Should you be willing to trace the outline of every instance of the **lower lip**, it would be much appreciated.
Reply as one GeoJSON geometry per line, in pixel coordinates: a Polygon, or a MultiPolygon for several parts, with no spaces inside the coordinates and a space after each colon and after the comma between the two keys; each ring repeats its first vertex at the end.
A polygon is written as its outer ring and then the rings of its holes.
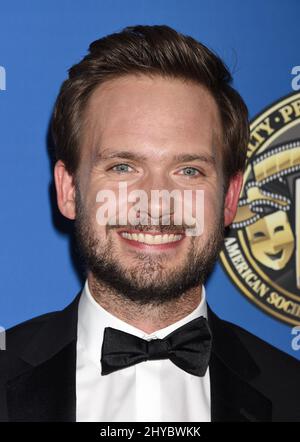
{"type": "Polygon", "coordinates": [[[184,235],[180,240],[179,240],[167,243],[157,244],[148,244],[133,240],[126,238],[125,238],[119,233],[120,238],[127,243],[127,244],[132,246],[141,250],[152,251],[158,251],[169,250],[174,249],[179,246],[185,237],[184,235]]]}

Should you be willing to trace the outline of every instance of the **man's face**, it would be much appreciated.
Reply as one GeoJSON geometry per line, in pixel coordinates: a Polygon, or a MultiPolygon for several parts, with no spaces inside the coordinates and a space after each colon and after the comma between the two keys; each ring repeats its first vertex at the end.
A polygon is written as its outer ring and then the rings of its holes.
{"type": "MultiPolygon", "coordinates": [[[[210,94],[201,86],[174,79],[130,75],[103,83],[92,95],[87,106],[80,165],[77,176],[76,199],[76,230],[80,252],[85,259],[88,269],[98,281],[106,283],[130,299],[142,304],[157,304],[177,298],[186,291],[202,283],[216,259],[223,239],[224,217],[224,199],[222,166],[221,125],[216,105],[210,94]],[[119,195],[119,182],[126,182],[128,194],[133,190],[144,191],[150,198],[151,190],[183,191],[192,190],[194,196],[197,190],[204,190],[204,232],[198,236],[188,236],[184,234],[186,225],[174,225],[174,206],[162,209],[158,220],[147,225],[98,224],[96,216],[99,205],[96,199],[99,190],[110,190],[119,195]],[[172,242],[162,243],[162,238],[156,234],[176,234],[180,236],[167,238],[172,242]],[[170,215],[170,225],[162,225],[162,218],[170,215]],[[152,236],[132,236],[133,232],[143,232],[152,236]],[[155,244],[149,244],[149,239],[154,238],[155,244]],[[191,156],[183,159],[182,154],[191,156]]],[[[133,203],[128,203],[127,211],[132,210],[133,203]]]]}

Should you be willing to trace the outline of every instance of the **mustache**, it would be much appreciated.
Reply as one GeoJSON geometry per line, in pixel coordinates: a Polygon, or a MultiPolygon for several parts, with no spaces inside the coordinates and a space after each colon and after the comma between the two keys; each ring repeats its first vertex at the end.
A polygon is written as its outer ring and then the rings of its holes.
{"type": "Polygon", "coordinates": [[[132,225],[134,224],[124,225],[111,225],[107,224],[107,231],[115,230],[128,231],[132,230],[137,231],[141,233],[146,233],[150,231],[153,232],[161,233],[162,234],[166,233],[170,234],[183,234],[185,233],[186,229],[191,228],[191,226],[185,225],[176,225],[172,224],[168,225],[161,224],[153,225],[144,225],[140,224],[132,225]]]}

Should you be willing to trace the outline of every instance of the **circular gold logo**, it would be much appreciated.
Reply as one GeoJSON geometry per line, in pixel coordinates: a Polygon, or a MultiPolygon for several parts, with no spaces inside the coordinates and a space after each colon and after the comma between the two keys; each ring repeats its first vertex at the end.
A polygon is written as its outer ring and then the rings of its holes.
{"type": "Polygon", "coordinates": [[[236,217],[225,238],[224,246],[220,254],[220,261],[233,282],[246,297],[270,315],[289,324],[300,324],[300,93],[293,93],[270,106],[252,121],[250,127],[251,134],[248,148],[246,169],[236,217]]]}

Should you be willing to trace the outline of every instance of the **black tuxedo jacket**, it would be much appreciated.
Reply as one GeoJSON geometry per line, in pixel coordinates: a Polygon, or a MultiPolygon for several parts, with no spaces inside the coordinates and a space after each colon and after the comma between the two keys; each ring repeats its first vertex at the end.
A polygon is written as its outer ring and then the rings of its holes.
{"type": "MultiPolygon", "coordinates": [[[[52,421],[76,421],[76,360],[77,320],[79,293],[71,304],[61,311],[45,314],[16,326],[7,331],[6,339],[7,343],[5,351],[0,351],[0,421],[52,421]]],[[[220,319],[208,308],[208,320],[213,336],[212,354],[209,366],[211,389],[211,411],[212,421],[300,421],[300,362],[235,325],[220,319]]]]}

